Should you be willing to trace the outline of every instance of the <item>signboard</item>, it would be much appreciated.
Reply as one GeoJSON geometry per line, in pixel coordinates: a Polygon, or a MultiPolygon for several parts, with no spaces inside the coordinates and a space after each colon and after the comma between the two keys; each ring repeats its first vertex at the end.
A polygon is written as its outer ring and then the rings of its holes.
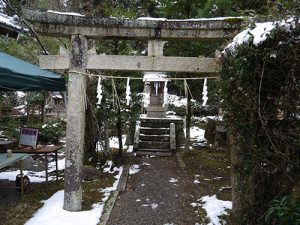
{"type": "Polygon", "coordinates": [[[36,147],[38,135],[38,129],[30,128],[21,128],[20,132],[20,136],[19,143],[21,145],[32,146],[34,148],[36,147]]]}

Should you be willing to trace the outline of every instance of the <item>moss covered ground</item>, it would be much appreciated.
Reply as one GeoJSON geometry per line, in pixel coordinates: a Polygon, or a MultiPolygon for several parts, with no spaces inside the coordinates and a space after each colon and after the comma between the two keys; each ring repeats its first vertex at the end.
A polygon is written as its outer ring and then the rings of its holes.
{"type": "MultiPolygon", "coordinates": [[[[194,196],[195,202],[201,198],[201,197],[209,195],[209,196],[216,195],[218,199],[223,200],[227,200],[231,201],[231,191],[230,170],[229,155],[226,150],[215,149],[209,148],[201,148],[192,150],[179,152],[186,166],[185,170],[190,178],[198,181],[199,183],[195,184],[192,195],[194,196]]],[[[209,222],[205,210],[200,206],[194,209],[197,212],[202,224],[208,224],[209,222]]],[[[226,216],[222,216],[222,219],[227,220],[226,216]]]]}

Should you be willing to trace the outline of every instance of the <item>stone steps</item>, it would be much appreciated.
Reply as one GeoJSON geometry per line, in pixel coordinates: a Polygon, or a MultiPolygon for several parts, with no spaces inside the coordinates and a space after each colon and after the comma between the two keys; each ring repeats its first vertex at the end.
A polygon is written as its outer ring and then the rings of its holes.
{"type": "Polygon", "coordinates": [[[170,150],[170,144],[169,142],[157,141],[139,141],[139,149],[158,149],[158,150],[162,149],[166,149],[170,150]]]}
{"type": "Polygon", "coordinates": [[[144,151],[138,150],[136,153],[137,156],[152,156],[150,155],[156,156],[169,157],[173,154],[170,152],[158,152],[148,151],[144,151]]]}
{"type": "Polygon", "coordinates": [[[158,122],[146,121],[142,120],[141,123],[141,127],[148,128],[169,128],[170,125],[171,124],[165,121],[163,122],[158,122]]]}
{"type": "Polygon", "coordinates": [[[141,127],[140,130],[140,134],[151,135],[163,135],[168,134],[170,133],[170,129],[168,128],[149,128],[141,127]]]}
{"type": "Polygon", "coordinates": [[[160,142],[170,142],[170,136],[168,135],[163,134],[161,135],[148,135],[140,134],[140,141],[145,141],[160,142]]]}
{"type": "MultiPolygon", "coordinates": [[[[183,123],[183,119],[159,118],[145,117],[147,118],[140,118],[140,126],[137,138],[136,139],[136,143],[137,143],[135,148],[137,155],[150,155],[167,156],[171,156],[172,150],[171,152],[170,135],[170,124],[173,123],[178,125],[178,131],[181,131],[183,123]]],[[[171,142],[175,144],[172,145],[172,149],[176,149],[176,142],[171,142]]],[[[178,136],[179,138],[182,136],[178,136]]],[[[183,129],[182,131],[183,134],[183,129]]]]}

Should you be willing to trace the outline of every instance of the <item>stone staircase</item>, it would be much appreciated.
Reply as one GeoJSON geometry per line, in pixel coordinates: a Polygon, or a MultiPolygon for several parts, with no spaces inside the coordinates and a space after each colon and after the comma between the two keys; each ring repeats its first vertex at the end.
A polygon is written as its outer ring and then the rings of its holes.
{"type": "MultiPolygon", "coordinates": [[[[150,155],[167,156],[171,156],[172,152],[176,150],[177,145],[178,141],[177,140],[178,132],[175,131],[183,127],[183,119],[157,118],[150,118],[144,117],[146,118],[140,118],[140,126],[137,130],[135,135],[135,139],[134,148],[137,155],[150,155]]],[[[183,128],[182,131],[183,134],[183,128]]]]}

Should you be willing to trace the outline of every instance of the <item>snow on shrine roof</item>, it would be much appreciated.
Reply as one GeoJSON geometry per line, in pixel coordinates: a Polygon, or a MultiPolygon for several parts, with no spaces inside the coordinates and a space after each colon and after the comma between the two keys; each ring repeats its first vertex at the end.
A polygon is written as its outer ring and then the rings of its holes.
{"type": "Polygon", "coordinates": [[[64,12],[49,10],[46,11],[49,13],[53,13],[62,15],[77,16],[85,17],[85,15],[73,12],[64,12]]]}
{"type": "Polygon", "coordinates": [[[151,72],[147,72],[145,73],[144,74],[143,81],[168,81],[167,75],[165,73],[151,72]]]}
{"type": "Polygon", "coordinates": [[[237,49],[240,45],[247,44],[253,44],[254,46],[258,46],[262,44],[263,42],[267,40],[273,30],[278,28],[282,28],[288,31],[295,26],[295,21],[292,17],[291,19],[284,21],[267,22],[261,23],[255,23],[255,27],[253,28],[249,28],[241,32],[237,35],[234,38],[232,42],[227,45],[223,52],[226,56],[226,53],[230,53],[234,55],[235,54],[237,49]]]}
{"type": "Polygon", "coordinates": [[[28,31],[28,29],[24,29],[22,26],[18,25],[18,21],[19,19],[16,15],[12,17],[9,16],[5,14],[0,12],[0,26],[4,27],[11,30],[20,31],[28,31]]]}

